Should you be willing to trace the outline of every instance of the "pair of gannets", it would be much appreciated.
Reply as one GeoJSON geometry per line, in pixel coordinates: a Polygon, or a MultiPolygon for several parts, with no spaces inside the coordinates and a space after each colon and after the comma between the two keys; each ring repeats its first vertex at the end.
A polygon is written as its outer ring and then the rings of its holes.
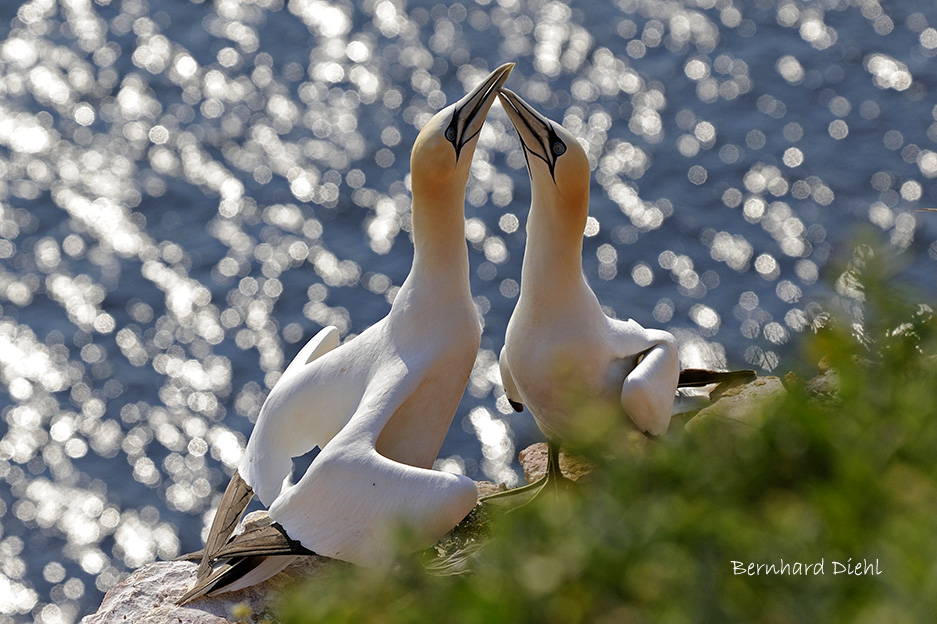
{"type": "Polygon", "coordinates": [[[433,116],[418,134],[411,153],[413,264],[386,317],[339,347],[337,329],[326,327],[307,343],[283,373],[264,403],[240,464],[227,487],[213,521],[193,587],[179,601],[180,605],[206,594],[240,589],[262,581],[286,567],[298,553],[311,552],[365,566],[381,566],[392,558],[401,526],[411,534],[413,549],[429,547],[465,517],[477,502],[477,489],[472,479],[431,469],[467,383],[480,345],[481,329],[470,290],[468,254],[464,228],[464,201],[472,157],[487,113],[514,65],[510,62],[494,70],[477,88],[433,116]],[[245,508],[255,493],[267,508],[272,523],[231,537],[245,508]],[[317,448],[321,451],[295,486],[286,482],[292,467],[291,458],[317,448]]]}
{"type": "MultiPolygon", "coordinates": [[[[675,341],[669,333],[606,317],[582,274],[582,237],[588,211],[590,171],[584,150],[572,135],[502,87],[514,64],[505,64],[461,100],[437,113],[418,134],[411,157],[414,264],[387,317],[340,347],[336,328],[325,328],[300,351],[266,399],[242,461],[225,492],[201,557],[196,583],[179,602],[254,585],[286,567],[296,555],[312,552],[366,566],[383,565],[393,556],[394,531],[401,523],[415,535],[414,547],[429,546],[462,519],[476,503],[477,490],[469,478],[430,470],[463,392],[480,343],[480,329],[471,296],[463,211],[465,190],[477,136],[495,96],[499,97],[520,138],[531,178],[532,198],[519,301],[510,321],[500,362],[505,392],[516,410],[526,404],[550,442],[550,469],[544,482],[559,478],[557,448],[574,421],[568,400],[571,387],[602,397],[613,396],[640,431],[655,435],[666,431],[678,385],[702,385],[734,379],[737,373],[680,372],[675,341]],[[230,537],[254,492],[268,508],[271,522],[230,537]],[[286,485],[292,458],[318,446],[322,450],[297,485],[286,485]]],[[[538,493],[543,485],[533,484],[504,494],[538,493]]],[[[507,498],[496,495],[485,500],[502,505],[507,498]]]]}

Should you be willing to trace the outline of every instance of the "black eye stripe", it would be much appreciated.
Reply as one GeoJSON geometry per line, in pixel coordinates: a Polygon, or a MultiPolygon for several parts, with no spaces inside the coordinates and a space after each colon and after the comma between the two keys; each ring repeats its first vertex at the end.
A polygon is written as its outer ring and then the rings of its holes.
{"type": "Polygon", "coordinates": [[[546,164],[555,182],[555,166],[559,157],[567,151],[567,145],[559,136],[555,130],[553,123],[546,119],[531,109],[523,101],[517,102],[508,99],[510,105],[516,113],[516,117],[527,129],[539,145],[539,149],[535,150],[525,143],[519,130],[516,128],[528,168],[530,174],[530,156],[534,156],[546,164]],[[535,119],[538,123],[534,124],[530,120],[535,119]],[[521,106],[524,110],[522,113],[521,106]]]}
{"type": "Polygon", "coordinates": [[[562,155],[566,150],[566,145],[554,130],[552,123],[548,127],[548,140],[549,152],[556,156],[562,155]]]}
{"type": "MultiPolygon", "coordinates": [[[[548,122],[546,125],[547,134],[545,137],[540,135],[544,155],[536,155],[548,165],[551,175],[555,180],[555,169],[556,163],[559,157],[566,152],[566,145],[555,131],[552,123],[548,122]]],[[[533,128],[528,126],[533,133],[533,128]]]]}
{"type": "Polygon", "coordinates": [[[452,145],[455,150],[456,158],[458,160],[464,141],[459,140],[460,129],[459,126],[459,109],[455,108],[451,119],[449,125],[445,131],[444,136],[452,145]]]}
{"type": "Polygon", "coordinates": [[[458,160],[462,147],[480,133],[481,129],[468,136],[460,136],[471,121],[479,115],[487,100],[492,91],[494,82],[490,81],[486,89],[485,97],[479,98],[475,98],[471,109],[471,113],[467,115],[459,114],[468,109],[455,108],[449,125],[444,134],[445,138],[452,144],[456,152],[456,158],[458,160]]]}

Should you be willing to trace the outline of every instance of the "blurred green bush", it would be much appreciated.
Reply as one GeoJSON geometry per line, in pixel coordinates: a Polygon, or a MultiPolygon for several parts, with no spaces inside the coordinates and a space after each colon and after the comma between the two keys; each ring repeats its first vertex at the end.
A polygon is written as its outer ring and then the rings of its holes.
{"type": "Polygon", "coordinates": [[[804,361],[817,362],[822,356],[839,374],[839,392],[832,395],[812,395],[804,384],[788,377],[786,398],[764,407],[764,426],[741,435],[738,428],[709,428],[691,437],[677,421],[663,440],[636,454],[627,428],[595,406],[583,406],[583,435],[570,449],[595,461],[596,470],[576,488],[545,496],[507,514],[478,515],[470,531],[453,537],[455,545],[482,545],[468,560],[467,573],[444,576],[428,573],[419,557],[405,558],[393,571],[381,573],[339,565],[331,576],[297,588],[282,600],[284,622],[488,623],[495,622],[577,623],[662,622],[930,622],[937,611],[937,406],[937,323],[930,307],[921,304],[893,278],[894,263],[883,249],[861,244],[835,283],[838,294],[831,313],[803,343],[804,361]],[[823,564],[822,574],[761,573],[737,574],[751,564],[783,563],[823,564]],[[833,563],[863,565],[860,575],[845,573],[833,563]]]}

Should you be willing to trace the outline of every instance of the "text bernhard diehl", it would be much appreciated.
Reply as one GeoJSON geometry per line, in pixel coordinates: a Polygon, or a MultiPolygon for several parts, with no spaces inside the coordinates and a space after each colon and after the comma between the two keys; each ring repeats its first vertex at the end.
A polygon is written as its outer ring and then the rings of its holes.
{"type": "MultiPolygon", "coordinates": [[[[747,563],[731,560],[734,575],[758,576],[763,575],[812,575],[816,576],[825,574],[825,561],[822,557],[819,562],[810,563],[794,562],[795,563],[785,562],[782,558],[779,563],[747,563]]],[[[866,575],[881,575],[878,558],[871,562],[864,559],[860,562],[854,562],[851,557],[847,562],[831,561],[833,576],[842,574],[859,576],[866,575]]]]}

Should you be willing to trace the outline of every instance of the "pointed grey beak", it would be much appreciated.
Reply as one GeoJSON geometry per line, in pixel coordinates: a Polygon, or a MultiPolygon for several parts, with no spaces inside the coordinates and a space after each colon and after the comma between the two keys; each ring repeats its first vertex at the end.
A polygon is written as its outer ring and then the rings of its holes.
{"type": "Polygon", "coordinates": [[[462,148],[473,138],[480,133],[488,112],[495,98],[514,66],[514,63],[506,63],[496,69],[479,85],[455,103],[453,116],[446,130],[446,137],[453,145],[456,151],[457,160],[462,148]]]}
{"type": "Polygon", "coordinates": [[[546,163],[553,177],[556,161],[568,149],[565,143],[555,132],[552,122],[537,111],[511,90],[502,88],[499,92],[499,98],[513,125],[518,134],[529,170],[531,164],[530,157],[538,158],[546,163]]]}

